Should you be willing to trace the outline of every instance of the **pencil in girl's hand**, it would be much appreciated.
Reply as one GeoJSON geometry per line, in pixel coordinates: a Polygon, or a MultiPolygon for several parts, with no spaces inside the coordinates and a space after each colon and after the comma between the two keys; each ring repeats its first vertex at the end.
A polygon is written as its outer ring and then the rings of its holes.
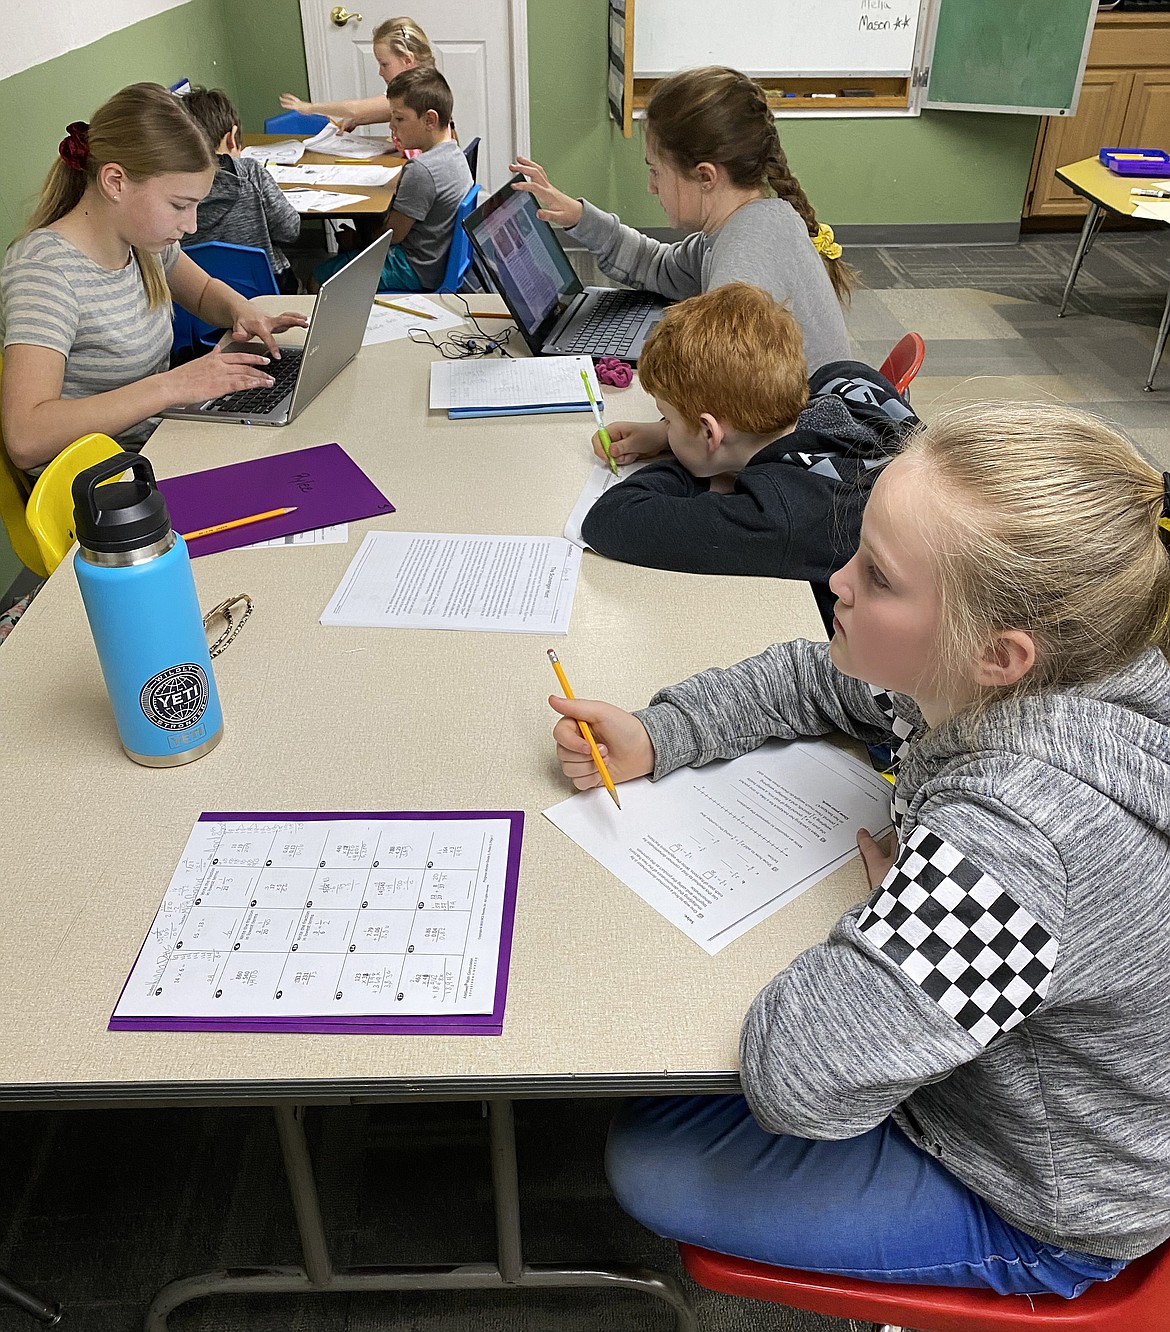
{"type": "Polygon", "coordinates": [[[581,376],[598,429],[598,434],[612,472],[616,477],[619,473],[617,465],[611,453],[612,442],[604,425],[600,409],[592,390],[587,371],[582,368],[581,376]]]}
{"type": "MultiPolygon", "coordinates": [[[[607,791],[620,811],[621,806],[614,783],[602,756],[588,723],[583,720],[577,720],[577,725],[583,737],[589,744],[593,759],[607,791]]],[[[566,699],[573,700],[575,696],[554,650],[548,649],[547,654],[566,699]]]]}

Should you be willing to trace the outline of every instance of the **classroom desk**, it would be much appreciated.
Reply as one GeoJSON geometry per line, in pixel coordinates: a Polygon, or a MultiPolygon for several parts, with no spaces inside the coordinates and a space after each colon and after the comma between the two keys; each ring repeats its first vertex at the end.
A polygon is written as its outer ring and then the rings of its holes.
{"type": "MultiPolygon", "coordinates": [[[[331,209],[326,213],[302,213],[301,217],[318,217],[334,219],[385,214],[391,203],[397,179],[385,187],[367,187],[344,185],[301,185],[294,188],[337,191],[362,196],[361,201],[331,209]]],[[[300,162],[307,165],[332,164],[397,167],[404,165],[406,159],[395,154],[383,154],[372,158],[356,159],[337,157],[307,150],[300,162]]],[[[287,141],[298,136],[267,134],[245,134],[242,139],[246,147],[287,141]]]]}
{"type": "MultiPolygon", "coordinates": [[[[1143,184],[1143,178],[1116,176],[1093,157],[1056,169],[1056,177],[1089,202],[1089,210],[1084,221],[1058,312],[1058,317],[1063,317],[1067,303],[1080,268],[1108,214],[1132,216],[1136,205],[1142,200],[1131,197],[1130,190],[1143,184]]],[[[1167,296],[1144,391],[1152,391],[1154,378],[1170,329],[1170,289],[1167,296]]]]}
{"type": "MultiPolygon", "coordinates": [[[[321,628],[317,619],[368,528],[559,535],[591,464],[589,416],[577,414],[451,422],[426,408],[431,349],[403,341],[369,347],[287,428],[164,422],[147,448],[160,476],[338,440],[398,507],[390,518],[352,524],[348,545],[229,551],[193,561],[202,606],[243,591],[255,598],[252,617],[214,666],[227,723],[221,745],[193,765],[163,771],[137,766],[121,754],[70,561],[66,559],[33,603],[0,655],[0,733],[7,758],[0,773],[8,836],[0,897],[0,1105],[255,1104],[274,1108],[305,1256],[302,1267],[245,1269],[185,1278],[160,1290],[146,1318],[147,1332],[164,1332],[169,1310],[210,1293],[620,1285],[667,1301],[684,1331],[696,1324],[674,1279],[625,1268],[537,1266],[523,1260],[512,1110],[514,1097],[736,1091],[739,1020],[759,987],[868,892],[856,859],[711,959],[540,816],[570,792],[554,759],[547,694],[556,690],[540,636],[321,628]],[[108,1017],[200,811],[404,810],[522,808],[526,816],[505,1026],[501,1037],[107,1032],[108,1017]],[[499,1249],[494,1261],[424,1269],[332,1269],[301,1121],[305,1104],[407,1100],[487,1100],[499,1249]]],[[[733,662],[786,635],[824,636],[807,585],[782,581],[678,575],[584,557],[568,636],[555,644],[579,693],[640,707],[657,687],[712,664],[733,662]]],[[[607,395],[610,417],[654,414],[637,386],[607,395]]],[[[312,298],[272,298],[269,306],[308,309],[312,298]]]]}

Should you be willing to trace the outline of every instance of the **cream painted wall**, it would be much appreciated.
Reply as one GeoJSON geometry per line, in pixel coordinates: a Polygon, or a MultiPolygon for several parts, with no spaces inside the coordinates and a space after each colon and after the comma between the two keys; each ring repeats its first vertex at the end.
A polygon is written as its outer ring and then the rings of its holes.
{"type": "Polygon", "coordinates": [[[4,26],[4,43],[0,47],[0,80],[89,44],[105,36],[190,2],[186,0],[79,0],[50,0],[46,3],[17,8],[15,0],[7,0],[9,14],[4,26]]]}

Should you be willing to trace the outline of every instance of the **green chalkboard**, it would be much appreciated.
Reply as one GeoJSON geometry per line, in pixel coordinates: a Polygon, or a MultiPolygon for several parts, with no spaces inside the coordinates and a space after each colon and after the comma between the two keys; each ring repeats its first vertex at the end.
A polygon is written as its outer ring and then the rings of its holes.
{"type": "Polygon", "coordinates": [[[963,108],[1056,114],[1071,108],[1078,88],[1087,34],[1096,12],[1096,0],[937,0],[937,20],[924,105],[963,108]]]}

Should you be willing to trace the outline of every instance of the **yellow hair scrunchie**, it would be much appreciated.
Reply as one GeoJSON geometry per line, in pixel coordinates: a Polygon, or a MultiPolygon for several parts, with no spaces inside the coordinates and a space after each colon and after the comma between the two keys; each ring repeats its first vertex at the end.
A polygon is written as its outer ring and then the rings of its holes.
{"type": "Polygon", "coordinates": [[[829,260],[835,260],[840,258],[843,252],[841,245],[835,242],[833,229],[827,224],[821,223],[815,236],[811,238],[815,248],[823,257],[829,260]]]}

